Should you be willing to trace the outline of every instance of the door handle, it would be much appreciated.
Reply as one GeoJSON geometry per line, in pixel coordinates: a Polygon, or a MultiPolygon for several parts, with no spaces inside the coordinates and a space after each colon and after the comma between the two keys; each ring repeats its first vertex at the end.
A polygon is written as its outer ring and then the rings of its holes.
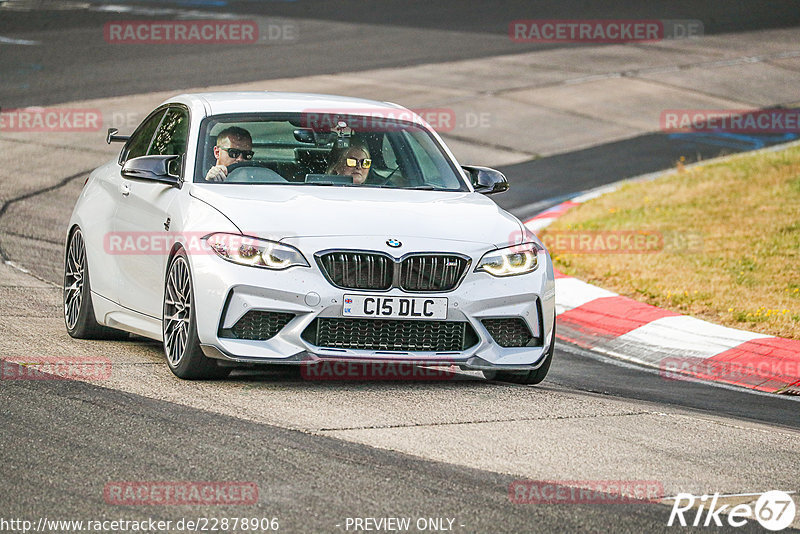
{"type": "Polygon", "coordinates": [[[131,190],[130,185],[126,184],[122,184],[120,187],[120,191],[123,196],[127,196],[130,194],[131,190]]]}

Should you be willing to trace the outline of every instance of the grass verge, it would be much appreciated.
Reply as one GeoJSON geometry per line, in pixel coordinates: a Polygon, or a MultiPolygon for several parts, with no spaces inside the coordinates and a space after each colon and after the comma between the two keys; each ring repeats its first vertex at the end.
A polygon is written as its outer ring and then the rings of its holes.
{"type": "Polygon", "coordinates": [[[727,161],[685,169],[650,182],[626,184],[617,191],[587,202],[573,209],[541,233],[551,252],[556,268],[567,274],[644,302],[723,325],[800,340],[800,146],[785,150],[740,156],[727,161]]]}

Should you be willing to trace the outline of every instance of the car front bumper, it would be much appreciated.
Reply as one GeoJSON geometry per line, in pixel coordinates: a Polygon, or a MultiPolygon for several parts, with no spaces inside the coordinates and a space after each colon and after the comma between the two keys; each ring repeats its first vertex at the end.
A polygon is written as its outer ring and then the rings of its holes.
{"type": "Polygon", "coordinates": [[[311,267],[292,267],[283,271],[273,271],[230,263],[212,254],[195,255],[191,259],[193,273],[198,335],[205,356],[233,362],[275,364],[306,364],[329,360],[400,362],[430,365],[455,365],[472,370],[529,370],[539,368],[550,349],[555,317],[554,281],[552,264],[546,252],[541,252],[537,270],[524,275],[498,278],[483,272],[474,272],[474,267],[481,254],[474,255],[465,277],[454,290],[440,293],[408,293],[398,289],[379,291],[340,289],[328,282],[317,265],[312,263],[311,267]],[[316,319],[341,318],[344,294],[364,294],[400,297],[444,297],[448,299],[447,322],[467,322],[478,340],[463,350],[430,351],[381,349],[377,350],[318,346],[311,343],[303,333],[316,319]],[[271,338],[264,340],[231,338],[225,334],[251,310],[287,313],[295,316],[271,338]],[[509,347],[498,344],[482,321],[499,318],[518,318],[524,321],[534,339],[526,346],[509,347]]]}

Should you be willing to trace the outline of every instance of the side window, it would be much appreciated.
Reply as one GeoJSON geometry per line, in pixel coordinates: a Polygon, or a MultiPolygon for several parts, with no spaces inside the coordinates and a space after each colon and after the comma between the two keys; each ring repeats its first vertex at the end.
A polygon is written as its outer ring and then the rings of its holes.
{"type": "Polygon", "coordinates": [[[382,158],[387,168],[392,169],[397,168],[398,164],[395,152],[390,142],[388,135],[384,135],[382,142],[382,158]]]}
{"type": "MultiPolygon", "coordinates": [[[[442,182],[441,173],[436,164],[432,159],[430,155],[419,142],[418,136],[408,132],[404,132],[407,141],[416,158],[418,164],[422,170],[424,183],[440,186],[444,185],[442,182]]],[[[427,138],[422,139],[427,140],[427,138]]]]}
{"type": "Polygon", "coordinates": [[[186,151],[188,132],[188,124],[189,120],[187,111],[180,108],[170,108],[155,135],[148,151],[146,155],[184,155],[186,151]]]}
{"type": "Polygon", "coordinates": [[[150,143],[165,111],[163,110],[156,113],[145,121],[134,133],[127,146],[127,152],[123,158],[123,162],[129,159],[146,155],[150,146],[150,143]]]}
{"type": "Polygon", "coordinates": [[[170,161],[168,170],[171,175],[178,177],[181,173],[182,161],[185,157],[187,145],[189,116],[187,111],[181,108],[174,107],[169,108],[156,133],[148,150],[147,155],[179,155],[182,157],[170,161]]]}
{"type": "Polygon", "coordinates": [[[420,130],[403,131],[405,140],[407,141],[409,147],[414,154],[416,161],[423,175],[423,183],[439,187],[456,189],[460,188],[461,184],[449,166],[445,158],[441,157],[441,153],[431,137],[420,130]],[[439,155],[440,157],[433,158],[434,155],[439,155]]]}

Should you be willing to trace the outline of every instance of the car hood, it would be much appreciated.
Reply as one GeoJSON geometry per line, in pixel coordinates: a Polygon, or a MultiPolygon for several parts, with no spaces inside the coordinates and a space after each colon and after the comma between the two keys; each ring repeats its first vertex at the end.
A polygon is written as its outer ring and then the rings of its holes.
{"type": "Polygon", "coordinates": [[[347,187],[216,184],[204,184],[192,188],[190,195],[214,207],[230,219],[244,234],[275,240],[308,237],[341,236],[377,236],[385,238],[419,237],[476,243],[498,246],[519,242],[523,230],[519,221],[482,194],[466,192],[451,192],[347,187]]]}

